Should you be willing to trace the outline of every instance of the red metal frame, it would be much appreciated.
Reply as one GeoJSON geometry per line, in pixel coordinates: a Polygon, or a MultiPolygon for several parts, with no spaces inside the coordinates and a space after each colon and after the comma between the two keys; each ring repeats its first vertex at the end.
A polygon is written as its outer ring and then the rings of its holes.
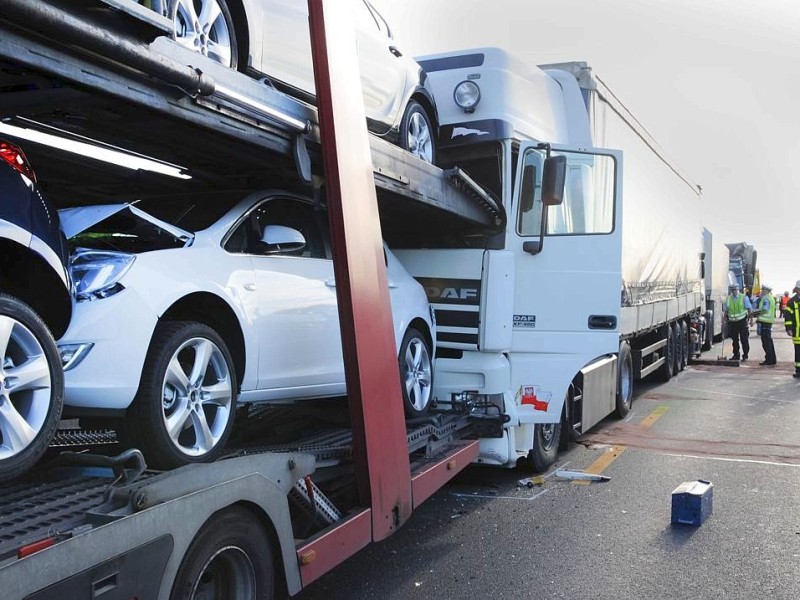
{"type": "Polygon", "coordinates": [[[478,457],[479,451],[479,442],[475,440],[465,440],[456,443],[455,448],[444,458],[435,463],[427,464],[416,474],[412,478],[413,507],[416,508],[437,491],[448,481],[478,457]]]}
{"type": "Polygon", "coordinates": [[[312,49],[335,271],[349,403],[352,421],[357,485],[362,505],[371,507],[373,540],[384,539],[400,526],[411,514],[411,483],[405,423],[375,188],[354,33],[352,3],[339,0],[308,0],[312,49]]]}
{"type": "Polygon", "coordinates": [[[372,533],[371,512],[368,508],[339,523],[334,529],[314,538],[296,549],[301,574],[302,586],[306,586],[331,569],[339,564],[372,541],[372,533]]]}

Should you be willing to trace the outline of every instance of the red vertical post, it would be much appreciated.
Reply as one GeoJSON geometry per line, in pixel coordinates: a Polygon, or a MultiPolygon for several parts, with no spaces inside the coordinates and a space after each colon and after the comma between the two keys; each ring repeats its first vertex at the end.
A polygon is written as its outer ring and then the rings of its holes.
{"type": "Polygon", "coordinates": [[[353,0],[308,0],[312,49],[329,213],[349,402],[353,431],[357,484],[361,501],[372,509],[373,540],[384,539],[406,520],[411,511],[411,482],[405,423],[375,188],[360,77],[354,27],[353,0]]]}

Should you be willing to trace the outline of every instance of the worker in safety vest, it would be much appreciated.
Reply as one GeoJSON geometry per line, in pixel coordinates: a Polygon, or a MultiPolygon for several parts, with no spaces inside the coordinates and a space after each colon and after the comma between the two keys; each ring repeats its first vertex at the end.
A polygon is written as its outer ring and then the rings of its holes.
{"type": "Polygon", "coordinates": [[[733,351],[732,360],[740,360],[740,340],[741,342],[741,360],[747,361],[750,347],[749,344],[749,336],[748,319],[752,314],[752,306],[748,297],[744,294],[740,294],[738,285],[734,283],[729,286],[730,293],[727,298],[723,306],[723,317],[727,321],[728,331],[733,340],[733,351]]]}
{"type": "Polygon", "coordinates": [[[762,347],[765,353],[765,360],[758,364],[764,366],[772,366],[776,364],[776,357],[772,335],[772,327],[775,320],[775,311],[776,301],[772,293],[771,287],[766,284],[762,286],[762,292],[757,307],[756,313],[761,337],[762,347]]]}
{"type": "Polygon", "coordinates": [[[794,345],[794,363],[795,371],[793,376],[800,379],[800,280],[798,280],[793,290],[794,294],[786,304],[784,310],[784,315],[786,330],[788,334],[792,336],[792,340],[794,345]]]}

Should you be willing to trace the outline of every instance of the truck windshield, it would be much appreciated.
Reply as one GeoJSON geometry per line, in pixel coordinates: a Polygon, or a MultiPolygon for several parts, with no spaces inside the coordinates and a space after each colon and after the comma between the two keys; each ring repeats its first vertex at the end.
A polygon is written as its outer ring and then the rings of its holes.
{"type": "MultiPolygon", "coordinates": [[[[563,155],[567,157],[567,170],[563,204],[547,208],[547,235],[572,235],[607,234],[613,231],[614,216],[615,162],[613,156],[561,151],[552,151],[553,156],[563,155]]],[[[541,197],[541,178],[545,155],[543,150],[529,148],[523,153],[518,174],[534,169],[537,174],[534,186],[530,184],[528,178],[521,177],[517,186],[517,233],[521,236],[539,237],[541,230],[542,206],[541,197]]]]}

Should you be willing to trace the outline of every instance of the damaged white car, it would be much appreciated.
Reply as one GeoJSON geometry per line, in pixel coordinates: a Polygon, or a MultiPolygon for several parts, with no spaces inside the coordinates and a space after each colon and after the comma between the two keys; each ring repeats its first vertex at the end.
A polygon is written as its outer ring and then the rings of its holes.
{"type": "MultiPolygon", "coordinates": [[[[59,343],[66,381],[65,413],[74,416],[118,419],[122,440],[142,450],[151,466],[165,468],[218,458],[231,431],[237,402],[281,402],[343,395],[346,390],[333,269],[325,209],[307,198],[279,190],[243,196],[237,192],[151,198],[132,204],[82,207],[59,212],[72,248],[71,265],[77,300],[71,325],[59,343]]],[[[431,401],[432,359],[435,340],[432,314],[424,291],[387,249],[385,253],[395,335],[406,414],[413,416],[426,412],[431,401]]]]}

